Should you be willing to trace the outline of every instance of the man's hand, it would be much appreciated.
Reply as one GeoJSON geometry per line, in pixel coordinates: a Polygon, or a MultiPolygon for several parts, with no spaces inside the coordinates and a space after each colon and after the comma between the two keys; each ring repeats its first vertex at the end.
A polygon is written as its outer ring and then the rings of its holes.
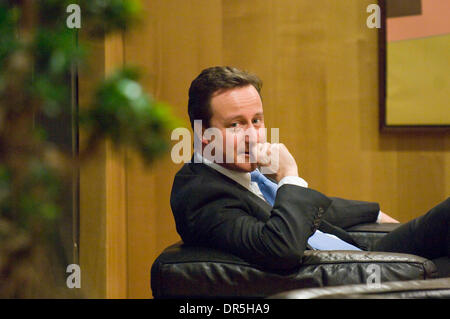
{"type": "Polygon", "coordinates": [[[380,212],[380,216],[379,223],[399,223],[399,221],[395,220],[397,219],[394,219],[388,215],[384,213],[381,210],[380,212]]]}
{"type": "Polygon", "coordinates": [[[257,160],[258,166],[260,166],[263,174],[271,175],[274,179],[278,182],[286,176],[298,176],[298,170],[297,165],[295,160],[288,150],[284,144],[276,143],[272,144],[268,143],[260,143],[256,145],[257,160]]]}

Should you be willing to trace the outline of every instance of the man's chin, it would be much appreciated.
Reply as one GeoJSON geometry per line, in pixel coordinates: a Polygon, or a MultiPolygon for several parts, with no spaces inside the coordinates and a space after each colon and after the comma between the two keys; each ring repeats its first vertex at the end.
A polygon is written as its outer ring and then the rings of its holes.
{"type": "Polygon", "coordinates": [[[250,172],[254,171],[257,167],[257,164],[255,163],[233,163],[231,164],[223,164],[223,166],[231,170],[233,170],[243,172],[250,172]]]}

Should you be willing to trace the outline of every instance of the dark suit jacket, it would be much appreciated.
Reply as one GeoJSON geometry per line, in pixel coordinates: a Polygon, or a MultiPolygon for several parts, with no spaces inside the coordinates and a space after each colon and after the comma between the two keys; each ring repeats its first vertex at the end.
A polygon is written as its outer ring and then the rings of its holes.
{"type": "Polygon", "coordinates": [[[273,208],[265,201],[236,182],[204,164],[191,162],[184,165],[176,175],[173,184],[170,202],[178,233],[186,244],[207,246],[227,251],[251,262],[273,269],[289,269],[299,265],[307,245],[307,240],[316,229],[333,234],[350,243],[357,245],[343,229],[359,223],[376,221],[379,210],[378,204],[328,197],[315,190],[294,185],[285,184],[278,189],[273,208]]]}

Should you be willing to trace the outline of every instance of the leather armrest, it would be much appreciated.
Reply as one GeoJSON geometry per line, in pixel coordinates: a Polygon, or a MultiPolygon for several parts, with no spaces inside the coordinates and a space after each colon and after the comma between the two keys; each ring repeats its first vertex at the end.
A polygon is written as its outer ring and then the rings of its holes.
{"type": "Polygon", "coordinates": [[[371,250],[376,241],[377,241],[388,233],[392,231],[403,224],[400,223],[384,223],[380,224],[376,223],[367,223],[365,224],[361,224],[351,227],[346,230],[353,239],[358,243],[370,250],[371,250]]]}
{"type": "Polygon", "coordinates": [[[437,274],[435,266],[431,261],[421,257],[405,254],[358,251],[306,251],[302,263],[299,267],[288,272],[274,272],[265,270],[238,257],[224,252],[208,248],[188,246],[178,243],[167,248],[155,261],[151,270],[151,286],[154,298],[168,298],[187,297],[191,298],[234,297],[266,297],[284,291],[303,288],[331,286],[366,283],[374,268],[368,267],[373,264],[379,270],[381,282],[434,278],[437,274]]]}

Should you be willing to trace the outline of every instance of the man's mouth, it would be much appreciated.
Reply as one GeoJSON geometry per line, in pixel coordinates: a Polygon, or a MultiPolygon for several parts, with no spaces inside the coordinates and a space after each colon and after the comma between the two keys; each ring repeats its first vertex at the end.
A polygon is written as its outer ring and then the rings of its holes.
{"type": "Polygon", "coordinates": [[[250,156],[251,152],[249,151],[244,151],[240,153],[242,155],[248,157],[246,156],[250,156]]]}
{"type": "Polygon", "coordinates": [[[250,151],[238,151],[237,154],[239,156],[246,157],[250,156],[250,151]]]}
{"type": "Polygon", "coordinates": [[[251,156],[255,156],[256,154],[250,150],[250,148],[246,149],[243,149],[239,151],[238,150],[238,155],[241,156],[249,157],[251,156]]]}

